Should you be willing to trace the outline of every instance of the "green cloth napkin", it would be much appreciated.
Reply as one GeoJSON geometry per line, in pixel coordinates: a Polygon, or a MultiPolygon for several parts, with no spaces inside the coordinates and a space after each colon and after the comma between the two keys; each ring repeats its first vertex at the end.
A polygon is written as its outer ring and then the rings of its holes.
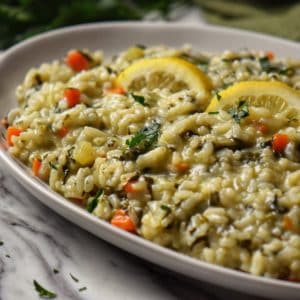
{"type": "Polygon", "coordinates": [[[265,33],[299,41],[300,41],[300,1],[291,1],[251,0],[194,0],[195,4],[201,7],[204,14],[204,18],[210,23],[227,26],[251,30],[265,33]]]}

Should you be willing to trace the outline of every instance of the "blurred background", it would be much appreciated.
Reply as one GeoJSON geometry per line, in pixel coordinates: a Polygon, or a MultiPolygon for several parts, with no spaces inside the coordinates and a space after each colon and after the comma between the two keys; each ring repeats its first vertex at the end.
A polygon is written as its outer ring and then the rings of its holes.
{"type": "Polygon", "coordinates": [[[125,20],[176,21],[181,20],[190,21],[189,16],[192,14],[195,22],[195,16],[204,22],[226,26],[247,29],[270,34],[294,40],[300,40],[300,5],[299,1],[286,0],[282,1],[275,0],[271,1],[251,0],[154,0],[150,1],[144,0],[70,0],[63,1],[59,0],[45,1],[37,0],[0,0],[0,49],[3,50],[20,41],[36,34],[53,29],[71,25],[92,22],[125,20]]]}

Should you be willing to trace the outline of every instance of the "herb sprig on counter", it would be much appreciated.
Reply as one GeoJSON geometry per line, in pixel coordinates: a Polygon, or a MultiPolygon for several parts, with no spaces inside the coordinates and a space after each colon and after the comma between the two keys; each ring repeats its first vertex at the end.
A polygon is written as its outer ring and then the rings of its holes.
{"type": "Polygon", "coordinates": [[[33,283],[36,290],[39,294],[40,297],[46,299],[52,299],[56,298],[57,294],[48,290],[42,286],[35,280],[33,280],[33,283]]]}

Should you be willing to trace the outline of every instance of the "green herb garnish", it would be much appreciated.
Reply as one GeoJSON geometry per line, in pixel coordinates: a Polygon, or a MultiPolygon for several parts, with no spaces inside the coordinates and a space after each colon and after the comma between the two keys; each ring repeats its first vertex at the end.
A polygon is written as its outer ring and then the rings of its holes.
{"type": "Polygon", "coordinates": [[[87,201],[87,206],[86,208],[88,212],[92,213],[95,208],[97,207],[99,200],[100,196],[103,194],[103,190],[101,189],[99,189],[94,197],[89,198],[88,203],[87,201]]]}
{"type": "Polygon", "coordinates": [[[137,150],[138,153],[144,153],[148,151],[157,141],[160,133],[160,129],[161,125],[155,120],[154,120],[147,126],[146,126],[139,131],[131,138],[126,140],[126,144],[130,147],[129,148],[137,150]]]}
{"type": "Polygon", "coordinates": [[[49,165],[49,166],[52,170],[53,169],[57,170],[58,169],[56,165],[52,162],[50,160],[49,165]]]}
{"type": "Polygon", "coordinates": [[[8,258],[10,258],[12,257],[8,254],[4,255],[8,258]]]}
{"type": "Polygon", "coordinates": [[[272,68],[268,57],[261,57],[263,58],[259,58],[259,61],[260,65],[263,70],[263,71],[270,72],[272,68]]]}
{"type": "Polygon", "coordinates": [[[219,112],[218,111],[214,111],[212,112],[208,112],[208,114],[213,115],[219,114],[219,112]]]}
{"type": "Polygon", "coordinates": [[[4,242],[2,241],[0,241],[0,246],[3,246],[4,244],[4,242]]]}
{"type": "Polygon", "coordinates": [[[79,279],[74,276],[73,274],[69,273],[70,276],[75,282],[79,282],[79,279]]]}
{"type": "Polygon", "coordinates": [[[59,272],[60,271],[55,268],[53,270],[54,275],[55,274],[58,274],[59,272]]]}
{"type": "Polygon", "coordinates": [[[221,94],[220,96],[219,92],[216,92],[216,96],[218,101],[222,100],[221,99],[221,94]]]}
{"type": "Polygon", "coordinates": [[[83,287],[78,290],[80,292],[87,290],[87,287],[83,287]]]}
{"type": "Polygon", "coordinates": [[[163,211],[164,210],[169,213],[172,211],[170,207],[167,205],[162,204],[160,207],[163,211]]]}
{"type": "Polygon", "coordinates": [[[236,108],[232,108],[228,110],[228,112],[234,120],[236,123],[240,123],[242,119],[248,116],[249,116],[249,109],[248,104],[246,100],[240,100],[236,108]]]}
{"type": "Polygon", "coordinates": [[[33,280],[33,282],[35,289],[39,294],[39,295],[41,298],[52,299],[56,298],[56,293],[50,291],[41,286],[36,280],[33,280]]]}
{"type": "Polygon", "coordinates": [[[148,105],[145,103],[145,97],[143,96],[132,93],[130,94],[134,100],[135,101],[139,103],[144,106],[148,105]]]}

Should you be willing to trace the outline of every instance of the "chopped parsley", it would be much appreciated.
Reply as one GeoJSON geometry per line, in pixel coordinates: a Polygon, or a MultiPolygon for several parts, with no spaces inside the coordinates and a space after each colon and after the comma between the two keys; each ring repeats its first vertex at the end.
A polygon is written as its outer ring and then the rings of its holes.
{"type": "Polygon", "coordinates": [[[4,255],[8,258],[10,258],[12,257],[8,254],[4,255]]]}
{"type": "Polygon", "coordinates": [[[219,92],[216,92],[216,96],[218,101],[222,100],[221,99],[221,94],[220,96],[219,92]]]}
{"type": "Polygon", "coordinates": [[[101,189],[99,189],[94,197],[89,198],[88,203],[87,201],[87,206],[86,208],[88,212],[92,213],[95,208],[97,207],[99,200],[100,196],[103,194],[103,190],[101,189]]]}
{"type": "Polygon", "coordinates": [[[143,96],[132,93],[130,94],[134,100],[135,101],[139,103],[144,106],[148,105],[145,103],[145,97],[143,96]]]}
{"type": "Polygon", "coordinates": [[[168,205],[164,205],[164,204],[159,207],[163,210],[164,210],[169,213],[172,211],[170,207],[168,205]]]}
{"type": "Polygon", "coordinates": [[[126,140],[126,144],[132,149],[137,150],[137,152],[141,154],[147,152],[157,141],[160,133],[160,129],[161,125],[155,120],[154,120],[147,126],[146,126],[139,131],[132,137],[131,138],[126,140]]]}
{"type": "Polygon", "coordinates": [[[74,276],[74,275],[70,273],[71,274],[69,274],[72,279],[76,282],[79,282],[79,279],[74,276]]]}
{"type": "Polygon", "coordinates": [[[4,244],[4,242],[2,241],[0,241],[0,246],[3,246],[4,244]]]}
{"type": "Polygon", "coordinates": [[[240,100],[236,108],[232,108],[228,110],[228,112],[234,120],[236,123],[240,123],[242,119],[248,116],[249,116],[249,109],[248,104],[246,100],[240,100]]]}
{"type": "Polygon", "coordinates": [[[261,67],[263,71],[270,72],[272,71],[272,67],[270,63],[270,61],[268,57],[261,57],[263,58],[259,58],[259,62],[261,67]]]}
{"type": "Polygon", "coordinates": [[[219,114],[219,112],[218,111],[214,111],[212,112],[208,112],[208,114],[213,115],[219,114]]]}
{"type": "Polygon", "coordinates": [[[55,274],[58,274],[59,272],[60,271],[55,268],[53,270],[54,275],[55,274]]]}
{"type": "Polygon", "coordinates": [[[87,290],[87,287],[81,287],[83,288],[79,288],[78,291],[81,292],[87,290]]]}
{"type": "Polygon", "coordinates": [[[40,297],[42,298],[49,299],[53,299],[57,297],[56,293],[50,291],[41,286],[36,280],[33,280],[33,282],[35,289],[39,294],[40,297]]]}
{"type": "Polygon", "coordinates": [[[49,166],[52,170],[53,169],[57,170],[58,169],[56,165],[52,162],[50,160],[49,165],[49,166]]]}

